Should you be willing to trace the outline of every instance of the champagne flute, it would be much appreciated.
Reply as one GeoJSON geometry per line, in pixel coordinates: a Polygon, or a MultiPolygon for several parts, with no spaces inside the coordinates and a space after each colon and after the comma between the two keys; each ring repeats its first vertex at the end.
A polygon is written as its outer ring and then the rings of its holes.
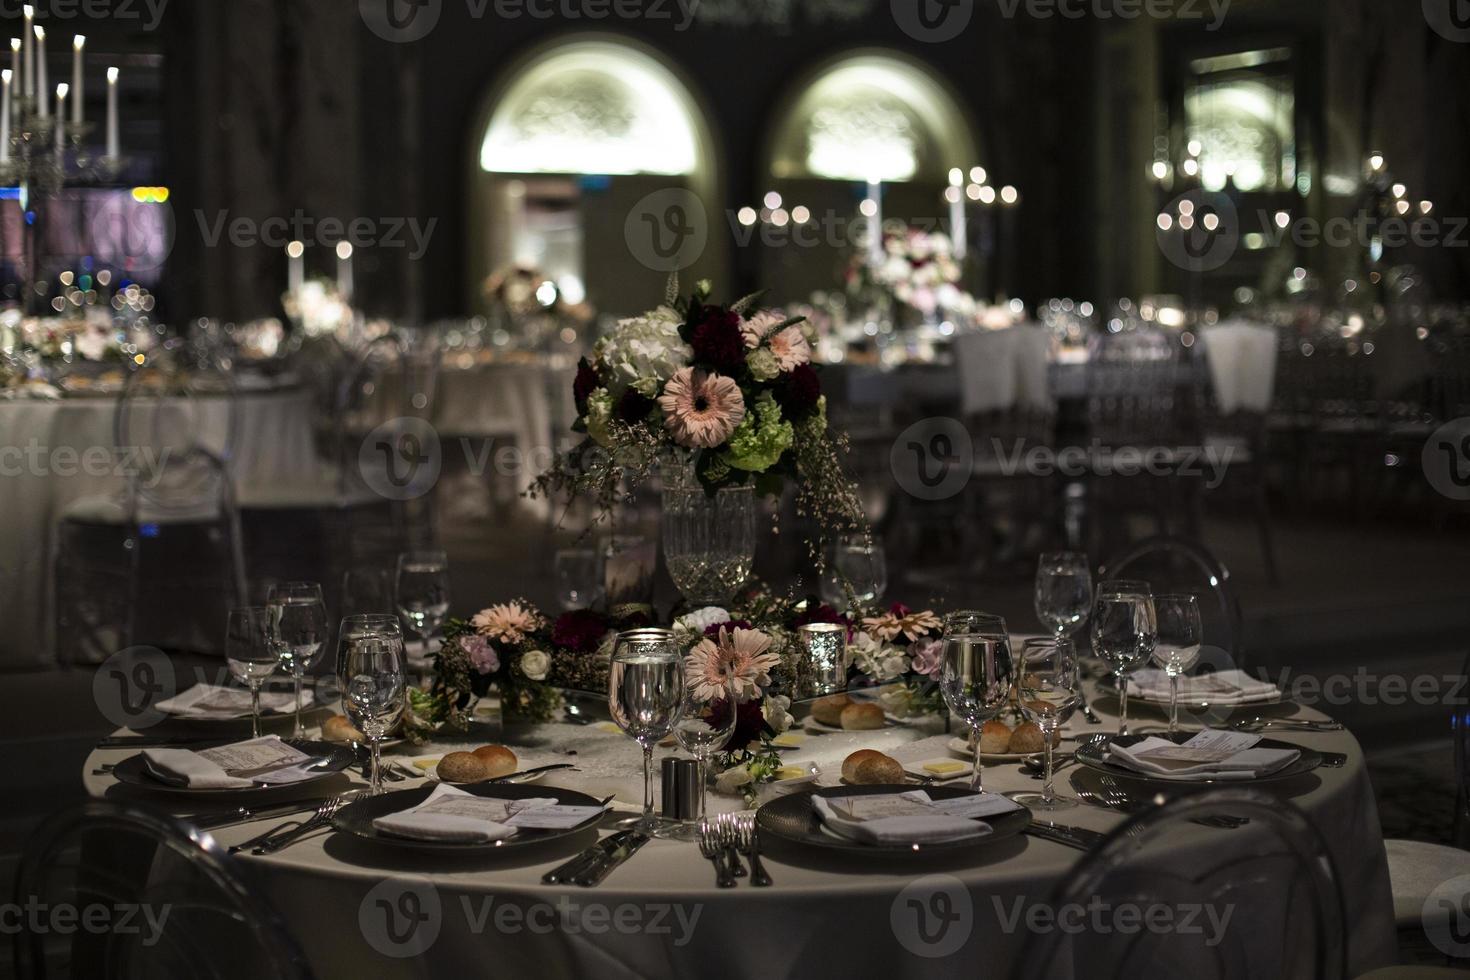
{"type": "Polygon", "coordinates": [[[402,638],[396,632],[356,630],[345,619],[341,628],[343,709],[349,720],[368,740],[371,750],[370,795],[381,795],[384,791],[380,765],[382,740],[401,715],[407,700],[407,670],[402,638]]]}
{"type": "Polygon", "coordinates": [[[1036,810],[1053,810],[1076,806],[1076,800],[1055,794],[1053,784],[1055,734],[1071,715],[1080,702],[1080,679],[1075,648],[1071,643],[1032,638],[1023,645],[1018,683],[1021,711],[1042,730],[1044,745],[1044,781],[1042,793],[1008,793],[1013,800],[1036,810]]]}
{"type": "Polygon", "coordinates": [[[1104,581],[1099,587],[1092,616],[1092,644],[1094,653],[1114,669],[1118,684],[1120,711],[1118,736],[1128,736],[1127,718],[1128,675],[1137,666],[1148,661],[1153,654],[1157,629],[1151,588],[1147,582],[1124,580],[1104,581]]]}
{"type": "Polygon", "coordinates": [[[440,549],[403,552],[398,558],[394,592],[396,609],[412,633],[424,643],[424,654],[428,652],[430,638],[446,618],[450,604],[447,554],[440,549]]]}
{"type": "Polygon", "coordinates": [[[225,649],[228,669],[234,678],[247,686],[251,693],[252,709],[252,737],[260,738],[260,691],[262,684],[276,669],[279,662],[269,638],[269,619],[266,607],[244,607],[230,610],[227,615],[227,631],[225,649]]]}
{"type": "Polygon", "coordinates": [[[1002,711],[1009,702],[1015,678],[1006,623],[997,616],[977,616],[965,622],[966,632],[950,632],[944,637],[940,675],[941,692],[949,708],[971,727],[976,742],[971,789],[977,792],[983,791],[983,764],[978,742],[982,726],[1002,711]]]}
{"type": "Polygon", "coordinates": [[[621,730],[643,748],[644,801],[642,815],[629,823],[632,828],[645,835],[658,835],[669,824],[653,813],[652,760],[654,746],[673,731],[682,713],[684,696],[684,667],[678,642],[673,632],[665,629],[639,629],[620,633],[616,640],[609,671],[609,708],[613,720],[621,730]]]}
{"type": "Polygon", "coordinates": [[[305,736],[302,721],[304,676],[327,640],[327,619],[320,585],[308,582],[289,582],[271,587],[267,599],[271,639],[280,663],[295,678],[295,719],[293,733],[297,739],[305,736]]]}
{"type": "Polygon", "coordinates": [[[674,730],[676,739],[683,748],[694,755],[699,763],[699,802],[697,815],[680,830],[679,837],[694,840],[700,822],[706,813],[709,755],[723,747],[735,729],[738,717],[737,704],[737,688],[733,678],[725,676],[719,697],[708,697],[710,691],[699,687],[694,677],[686,674],[683,712],[674,730]]]}
{"type": "Polygon", "coordinates": [[[1193,667],[1199,659],[1202,645],[1202,623],[1197,597],[1189,594],[1171,594],[1153,597],[1157,624],[1157,638],[1153,653],[1153,662],[1164,669],[1170,682],[1169,735],[1175,735],[1178,729],[1178,707],[1181,676],[1193,667]]]}
{"type": "Polygon", "coordinates": [[[1051,630],[1058,645],[1070,643],[1070,636],[1086,621],[1092,602],[1091,576],[1086,556],[1075,552],[1044,553],[1039,560],[1035,579],[1034,602],[1038,619],[1051,630]]]}

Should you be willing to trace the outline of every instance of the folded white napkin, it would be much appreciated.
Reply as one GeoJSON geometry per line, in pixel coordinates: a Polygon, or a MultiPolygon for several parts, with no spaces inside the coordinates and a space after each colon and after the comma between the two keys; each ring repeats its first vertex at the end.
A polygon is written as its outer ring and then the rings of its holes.
{"type": "Polygon", "coordinates": [[[376,818],[373,822],[374,827],[385,832],[413,839],[454,843],[487,843],[513,836],[521,826],[538,826],[534,821],[518,822],[517,816],[545,808],[589,810],[594,808],[561,808],[552,797],[513,800],[478,796],[446,784],[440,784],[423,802],[410,809],[376,818]]]}
{"type": "MultiPolygon", "coordinates": [[[[157,703],[156,708],[166,714],[186,718],[208,718],[223,719],[249,716],[251,709],[251,698],[249,690],[205,683],[200,683],[171,698],[157,703]]],[[[294,693],[262,691],[260,701],[262,713],[291,711],[295,706],[294,693]]]]}
{"type": "Polygon", "coordinates": [[[993,832],[990,825],[972,817],[1016,810],[1017,805],[1007,799],[986,794],[949,800],[931,801],[927,794],[921,790],[892,795],[837,797],[812,796],[813,805],[825,825],[841,836],[862,843],[883,845],[940,843],[986,836],[993,832]]]}
{"type": "Polygon", "coordinates": [[[1125,767],[1155,778],[1185,781],[1204,779],[1236,779],[1247,780],[1270,774],[1296,761],[1301,753],[1294,749],[1247,748],[1220,760],[1192,763],[1186,761],[1149,758],[1150,753],[1158,750],[1179,748],[1163,738],[1148,737],[1128,747],[1115,744],[1109,745],[1108,758],[1125,767]]]}
{"type": "MultiPolygon", "coordinates": [[[[1244,704],[1277,701],[1281,699],[1283,693],[1275,684],[1252,677],[1243,670],[1234,669],[1180,678],[1180,699],[1192,702],[1207,702],[1221,705],[1244,704]]],[[[1150,668],[1134,672],[1129,678],[1130,692],[1152,701],[1167,701],[1170,697],[1170,683],[1167,673],[1163,669],[1150,668]]]]}
{"type": "Polygon", "coordinates": [[[270,736],[199,751],[161,747],[143,749],[146,768],[161,781],[194,789],[246,788],[260,783],[283,784],[310,778],[315,774],[306,768],[294,766],[276,770],[253,777],[233,776],[227,771],[253,769],[291,762],[307,765],[316,762],[310,756],[283,742],[278,736],[270,736]]]}

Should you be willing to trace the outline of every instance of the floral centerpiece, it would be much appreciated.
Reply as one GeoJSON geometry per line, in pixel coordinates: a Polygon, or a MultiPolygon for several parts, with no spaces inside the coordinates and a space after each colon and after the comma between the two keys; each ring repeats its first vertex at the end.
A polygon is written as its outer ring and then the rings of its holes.
{"type": "Polygon", "coordinates": [[[823,543],[829,535],[859,528],[863,522],[859,498],[839,463],[843,442],[828,431],[825,400],[803,319],[757,308],[755,295],[726,306],[710,302],[710,283],[701,281],[690,296],[679,296],[677,279],[671,278],[665,304],[640,316],[622,320],[579,365],[573,392],[579,416],[573,429],[587,436],[538,480],[534,492],[588,494],[599,500],[601,517],[658,465],[672,462],[689,470],[710,495],[724,488],[752,484],[761,494],[778,495],[789,480],[796,486],[798,513],[815,519],[823,543]]]}

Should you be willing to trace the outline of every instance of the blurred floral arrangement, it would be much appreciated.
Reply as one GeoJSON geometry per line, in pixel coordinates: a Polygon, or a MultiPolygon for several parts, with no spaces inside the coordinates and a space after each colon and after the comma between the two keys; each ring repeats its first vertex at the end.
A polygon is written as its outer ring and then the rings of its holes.
{"type": "Polygon", "coordinates": [[[282,303],[288,316],[305,339],[312,339],[329,335],[341,337],[350,330],[355,319],[353,308],[339,292],[335,283],[325,279],[310,279],[283,294],[282,303]]]}
{"type": "Polygon", "coordinates": [[[594,316],[593,308],[585,302],[570,302],[553,278],[531,264],[517,263],[494,272],[483,281],[482,292],[488,304],[503,310],[513,318],[543,315],[567,317],[580,323],[590,322],[594,316]]]}
{"type": "Polygon", "coordinates": [[[707,492],[752,482],[759,493],[778,496],[789,479],[797,486],[797,513],[814,518],[823,537],[862,526],[863,516],[856,489],[844,473],[839,459],[846,446],[829,432],[820,378],[811,364],[812,348],[801,318],[755,308],[756,295],[726,306],[710,303],[710,283],[701,281],[689,297],[679,296],[677,279],[671,277],[665,304],[640,316],[622,320],[578,366],[573,393],[579,417],[572,428],[588,437],[560,458],[538,479],[532,493],[548,496],[561,492],[593,496],[600,504],[598,520],[660,463],[690,468],[707,492]]]}
{"type": "Polygon", "coordinates": [[[859,249],[851,256],[847,273],[848,293],[859,301],[874,302],[874,294],[891,299],[897,306],[914,311],[927,320],[942,316],[980,329],[1003,329],[1014,325],[1017,316],[1005,305],[989,306],[960,286],[963,272],[949,237],[943,233],[909,229],[901,233],[885,233],[883,260],[875,264],[866,251],[859,249]]]}

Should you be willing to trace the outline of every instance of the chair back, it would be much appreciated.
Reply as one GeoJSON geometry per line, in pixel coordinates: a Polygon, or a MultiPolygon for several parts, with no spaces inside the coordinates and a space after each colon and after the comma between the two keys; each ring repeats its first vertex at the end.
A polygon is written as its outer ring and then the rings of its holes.
{"type": "Polygon", "coordinates": [[[1185,795],[1136,815],[1086,855],[1052,893],[1050,904],[1060,927],[1031,934],[1020,958],[1015,980],[1132,980],[1139,977],[1187,977],[1191,980],[1306,980],[1340,980],[1345,970],[1344,912],[1337,873],[1324,839],[1298,808],[1274,795],[1233,787],[1185,795]],[[1250,821],[1240,826],[1220,827],[1220,818],[1250,821]]]}
{"type": "Polygon", "coordinates": [[[1155,329],[1141,329],[1103,338],[1096,347],[1088,369],[1088,431],[1107,448],[1173,446],[1194,443],[1190,396],[1194,379],[1182,356],[1182,347],[1171,337],[1155,329]]]}
{"type": "Polygon", "coordinates": [[[1108,579],[1140,579],[1150,582],[1155,594],[1172,593],[1194,593],[1200,596],[1200,607],[1206,646],[1224,649],[1232,663],[1212,665],[1219,669],[1244,666],[1240,608],[1231,583],[1229,569],[1201,544],[1176,537],[1160,536],[1139,542],[1103,564],[1098,571],[1098,582],[1108,579]]]}
{"type": "Polygon", "coordinates": [[[254,889],[247,870],[210,837],[175,818],[129,804],[96,799],[47,820],[22,853],[12,897],[19,907],[74,908],[79,922],[86,923],[88,909],[101,926],[67,930],[25,930],[15,939],[14,954],[16,973],[23,980],[70,977],[121,980],[204,980],[256,977],[309,980],[307,961],[274,908],[254,889]]]}

